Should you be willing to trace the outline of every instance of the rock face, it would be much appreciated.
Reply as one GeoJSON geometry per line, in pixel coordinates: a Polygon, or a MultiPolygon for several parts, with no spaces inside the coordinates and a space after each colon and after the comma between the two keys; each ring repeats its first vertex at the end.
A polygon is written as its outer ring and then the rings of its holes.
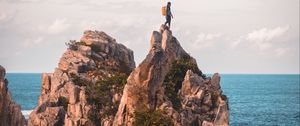
{"type": "Polygon", "coordinates": [[[5,75],[6,73],[4,68],[0,65],[0,126],[24,126],[26,125],[26,121],[23,115],[22,115],[20,106],[13,101],[12,98],[11,94],[8,90],[8,82],[6,78],[5,80],[5,75]]]}
{"type": "Polygon", "coordinates": [[[148,54],[144,60],[139,66],[135,68],[133,52],[103,32],[95,31],[85,31],[83,36],[80,42],[70,41],[68,50],[64,53],[59,62],[58,66],[53,73],[42,74],[42,85],[41,94],[39,98],[38,105],[30,115],[27,125],[34,126],[58,126],[62,125],[71,126],[77,126],[81,125],[90,126],[98,125],[105,126],[139,126],[143,125],[190,126],[229,126],[229,115],[228,100],[226,96],[222,94],[220,83],[220,75],[216,73],[211,77],[206,77],[199,69],[195,59],[188,54],[181,46],[179,42],[168,28],[162,25],[159,31],[153,31],[152,36],[150,41],[151,45],[148,54]]]}
{"type": "Polygon", "coordinates": [[[225,126],[229,124],[228,119],[228,107],[226,95],[222,95],[220,87],[220,78],[219,74],[215,74],[212,78],[206,78],[197,67],[195,59],[190,56],[183,50],[176,38],[172,36],[172,32],[162,25],[160,32],[154,31],[151,40],[151,47],[149,53],[146,58],[130,75],[125,86],[120,105],[114,121],[114,126],[127,125],[125,126],[138,125],[144,125],[150,119],[148,125],[157,125],[157,123],[151,123],[151,118],[159,118],[156,122],[167,123],[162,125],[191,126],[203,125],[212,126],[225,126]],[[156,113],[154,114],[146,115],[150,113],[156,113]],[[192,68],[188,70],[185,68],[192,68]],[[142,124],[138,122],[144,122],[142,124]]]}
{"type": "Polygon", "coordinates": [[[30,115],[28,122],[28,125],[33,126],[38,126],[42,125],[49,126],[58,125],[56,126],[64,125],[68,126],[81,125],[111,125],[113,120],[114,112],[109,113],[107,111],[112,109],[105,110],[106,104],[99,102],[94,102],[101,100],[106,103],[116,104],[116,110],[122,92],[117,92],[115,87],[118,87],[118,83],[104,86],[111,89],[103,90],[102,82],[108,79],[116,78],[116,75],[128,75],[135,66],[133,52],[121,44],[118,44],[115,39],[114,39],[103,32],[95,31],[85,31],[83,36],[80,42],[72,41],[66,45],[69,46],[68,50],[64,53],[59,62],[58,66],[53,73],[49,74],[44,73],[42,76],[42,83],[41,94],[39,98],[38,105],[30,115]],[[106,91],[105,97],[103,96],[99,96],[99,94],[104,92],[96,92],[99,91],[106,91]],[[103,116],[104,111],[108,113],[103,116]]]}

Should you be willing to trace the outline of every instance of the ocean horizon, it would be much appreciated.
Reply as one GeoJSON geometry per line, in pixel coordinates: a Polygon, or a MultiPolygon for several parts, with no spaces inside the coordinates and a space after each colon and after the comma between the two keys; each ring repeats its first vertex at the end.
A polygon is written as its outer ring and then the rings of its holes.
{"type": "MultiPolygon", "coordinates": [[[[221,85],[223,92],[229,99],[230,125],[237,126],[244,125],[242,126],[261,125],[300,125],[300,86],[299,80],[300,74],[221,74],[221,85]]],[[[7,73],[6,77],[9,82],[8,86],[10,91],[12,92],[13,99],[21,106],[22,112],[28,120],[30,112],[36,107],[41,88],[41,73],[7,73]]],[[[206,75],[211,76],[211,73],[206,75]]]]}

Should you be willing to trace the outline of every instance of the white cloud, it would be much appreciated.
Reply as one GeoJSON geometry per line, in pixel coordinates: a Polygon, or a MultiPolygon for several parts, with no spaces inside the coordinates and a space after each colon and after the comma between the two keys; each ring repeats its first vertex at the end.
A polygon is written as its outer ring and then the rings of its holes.
{"type": "Polygon", "coordinates": [[[57,18],[47,29],[49,33],[53,34],[57,34],[65,31],[70,27],[70,24],[68,24],[66,19],[65,18],[63,19],[57,18]]]}
{"type": "Polygon", "coordinates": [[[0,21],[3,20],[5,20],[7,17],[6,13],[2,12],[0,14],[0,21]]]}
{"type": "Polygon", "coordinates": [[[285,48],[277,48],[275,51],[278,56],[280,56],[284,55],[287,51],[289,49],[285,48]]]}
{"type": "Polygon", "coordinates": [[[240,37],[240,38],[236,40],[231,42],[230,45],[233,49],[234,48],[238,46],[241,42],[243,38],[244,37],[240,37]]]}
{"type": "Polygon", "coordinates": [[[36,37],[38,38],[34,38],[26,39],[23,44],[24,47],[29,47],[41,44],[44,40],[44,37],[36,37]]]}
{"type": "Polygon", "coordinates": [[[3,7],[0,2],[0,23],[1,23],[5,22],[3,23],[10,22],[15,18],[15,17],[17,13],[17,11],[13,9],[6,9],[4,8],[3,10],[3,7]]]}
{"type": "Polygon", "coordinates": [[[192,47],[194,48],[201,49],[213,46],[213,45],[215,42],[214,40],[222,36],[221,35],[220,33],[210,34],[200,33],[197,37],[196,41],[192,43],[192,47]]]}
{"type": "Polygon", "coordinates": [[[258,46],[260,50],[266,50],[270,48],[271,48],[272,44],[271,41],[284,35],[290,28],[290,26],[281,26],[283,27],[278,27],[273,29],[263,28],[259,30],[255,30],[247,35],[246,40],[250,41],[255,42],[256,46],[258,46]]]}
{"type": "Polygon", "coordinates": [[[269,41],[273,39],[282,35],[288,31],[290,27],[289,26],[285,26],[283,27],[279,27],[272,29],[263,28],[259,30],[256,30],[248,34],[247,39],[247,40],[256,41],[269,41]]]}

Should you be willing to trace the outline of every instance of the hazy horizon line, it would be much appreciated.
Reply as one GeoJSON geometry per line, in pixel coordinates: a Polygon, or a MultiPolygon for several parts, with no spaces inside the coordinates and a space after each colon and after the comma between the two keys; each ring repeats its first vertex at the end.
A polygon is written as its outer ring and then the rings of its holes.
{"type": "MultiPolygon", "coordinates": [[[[300,73],[225,73],[217,72],[211,73],[213,72],[209,72],[207,73],[203,73],[207,75],[212,75],[216,73],[218,73],[222,75],[222,74],[231,75],[300,75],[300,73]]],[[[52,72],[6,72],[6,74],[37,74],[50,73],[54,73],[52,72]]]]}

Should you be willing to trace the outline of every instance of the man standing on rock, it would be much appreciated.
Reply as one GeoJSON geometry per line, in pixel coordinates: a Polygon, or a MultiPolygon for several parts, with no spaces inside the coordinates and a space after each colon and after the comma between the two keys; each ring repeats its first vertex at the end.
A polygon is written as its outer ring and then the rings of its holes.
{"type": "Polygon", "coordinates": [[[166,19],[165,26],[167,23],[170,29],[171,26],[171,18],[173,18],[173,16],[171,12],[171,2],[169,2],[167,3],[166,12],[166,19]]]}

